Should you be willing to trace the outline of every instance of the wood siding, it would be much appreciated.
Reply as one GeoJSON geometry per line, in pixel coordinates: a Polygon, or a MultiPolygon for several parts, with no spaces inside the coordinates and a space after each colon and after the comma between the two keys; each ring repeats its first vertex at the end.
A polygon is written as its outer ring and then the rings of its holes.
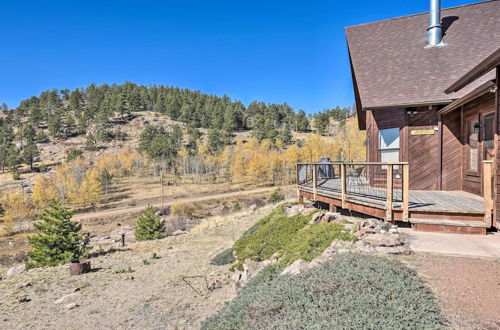
{"type": "Polygon", "coordinates": [[[412,116],[406,115],[406,109],[388,109],[371,111],[367,111],[366,118],[367,135],[368,139],[367,154],[367,161],[378,162],[380,161],[379,143],[378,138],[379,130],[389,128],[400,127],[400,161],[408,161],[410,165],[410,189],[415,190],[436,190],[439,175],[438,158],[438,134],[424,135],[411,135],[411,130],[433,130],[437,125],[437,111],[434,109],[430,110],[426,107],[417,108],[418,114],[412,116]]]}
{"type": "Polygon", "coordinates": [[[461,138],[461,115],[460,111],[455,111],[443,116],[442,121],[443,136],[442,139],[443,146],[442,148],[443,152],[442,159],[442,190],[452,191],[453,190],[461,190],[462,172],[462,155],[461,151],[462,147],[461,138]]]}

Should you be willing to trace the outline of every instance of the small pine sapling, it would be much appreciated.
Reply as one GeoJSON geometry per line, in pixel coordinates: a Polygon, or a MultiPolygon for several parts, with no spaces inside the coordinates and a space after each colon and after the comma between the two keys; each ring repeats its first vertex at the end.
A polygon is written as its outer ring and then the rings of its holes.
{"type": "Polygon", "coordinates": [[[163,220],[161,220],[160,216],[156,214],[156,210],[153,206],[149,206],[140,214],[138,222],[135,231],[135,236],[138,241],[151,240],[161,239],[164,235],[165,228],[165,224],[163,220]]]}

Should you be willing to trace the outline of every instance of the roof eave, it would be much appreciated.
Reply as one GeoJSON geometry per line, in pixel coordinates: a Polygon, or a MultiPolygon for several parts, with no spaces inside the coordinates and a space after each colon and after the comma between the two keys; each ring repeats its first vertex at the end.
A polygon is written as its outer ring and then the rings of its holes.
{"type": "Polygon", "coordinates": [[[443,115],[451,112],[457,109],[463,105],[475,99],[480,96],[484,95],[486,93],[492,88],[496,86],[495,80],[490,80],[475,89],[462,97],[454,101],[439,111],[439,114],[443,115]]]}

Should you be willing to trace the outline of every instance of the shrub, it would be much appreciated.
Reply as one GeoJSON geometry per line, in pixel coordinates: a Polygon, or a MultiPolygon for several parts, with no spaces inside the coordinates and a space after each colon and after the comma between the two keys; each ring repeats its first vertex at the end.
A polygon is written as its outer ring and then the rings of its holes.
{"type": "Polygon", "coordinates": [[[284,200],[285,198],[285,196],[282,191],[281,188],[276,188],[278,189],[274,190],[268,200],[268,203],[271,204],[277,203],[284,200]]]}
{"type": "Polygon", "coordinates": [[[193,203],[176,203],[171,206],[171,213],[172,215],[193,217],[195,212],[197,208],[196,207],[193,203]]]}
{"type": "Polygon", "coordinates": [[[233,207],[233,211],[236,212],[240,211],[241,210],[241,206],[238,202],[234,202],[233,207]]]}
{"type": "Polygon", "coordinates": [[[66,157],[66,161],[69,162],[73,160],[82,156],[83,152],[80,150],[74,149],[72,149],[68,151],[66,157]]]}
{"type": "Polygon", "coordinates": [[[322,223],[312,225],[301,230],[285,245],[280,256],[280,264],[287,265],[299,259],[310,261],[320,255],[326,248],[330,246],[333,240],[338,239],[346,241],[355,241],[356,237],[341,224],[335,223],[322,223]]]}
{"type": "Polygon", "coordinates": [[[78,232],[81,230],[81,224],[76,222],[71,221],[72,213],[70,210],[66,209],[58,202],[52,202],[43,212],[39,217],[40,221],[36,222],[34,225],[37,234],[27,238],[33,250],[28,253],[29,258],[28,267],[54,266],[67,263],[73,260],[85,257],[88,251],[86,247],[88,243],[88,238],[83,234],[78,232]]]}
{"type": "Polygon", "coordinates": [[[242,237],[234,243],[234,247],[235,255],[240,262],[248,258],[257,261],[262,261],[270,258],[275,253],[281,250],[300,229],[307,225],[311,217],[308,215],[296,215],[289,218],[286,214],[274,213],[272,216],[261,219],[254,228],[250,228],[255,231],[242,237]]]}
{"type": "Polygon", "coordinates": [[[443,324],[438,307],[431,292],[417,276],[415,271],[398,261],[380,257],[355,254],[335,255],[332,260],[313,269],[307,270],[297,275],[278,276],[281,270],[279,267],[271,267],[250,280],[237,297],[217,314],[204,322],[201,329],[289,329],[293,328],[336,329],[432,329],[441,328],[443,324]]]}
{"type": "Polygon", "coordinates": [[[213,265],[225,265],[234,263],[236,260],[233,254],[233,250],[230,248],[223,251],[217,255],[212,259],[210,264],[213,265]]]}
{"type": "Polygon", "coordinates": [[[141,214],[138,221],[135,231],[135,236],[138,241],[151,240],[159,239],[163,237],[165,229],[165,223],[161,219],[156,213],[156,209],[152,206],[148,206],[141,214]]]}

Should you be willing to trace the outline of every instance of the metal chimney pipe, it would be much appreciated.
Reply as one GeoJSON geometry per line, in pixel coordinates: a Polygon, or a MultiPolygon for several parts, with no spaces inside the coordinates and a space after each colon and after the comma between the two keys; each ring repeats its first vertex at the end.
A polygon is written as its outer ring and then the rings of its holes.
{"type": "Polygon", "coordinates": [[[430,25],[427,29],[427,42],[429,46],[437,46],[441,44],[442,40],[442,25],[440,24],[441,20],[440,10],[441,8],[441,0],[430,0],[430,12],[429,16],[430,20],[430,25]]]}

